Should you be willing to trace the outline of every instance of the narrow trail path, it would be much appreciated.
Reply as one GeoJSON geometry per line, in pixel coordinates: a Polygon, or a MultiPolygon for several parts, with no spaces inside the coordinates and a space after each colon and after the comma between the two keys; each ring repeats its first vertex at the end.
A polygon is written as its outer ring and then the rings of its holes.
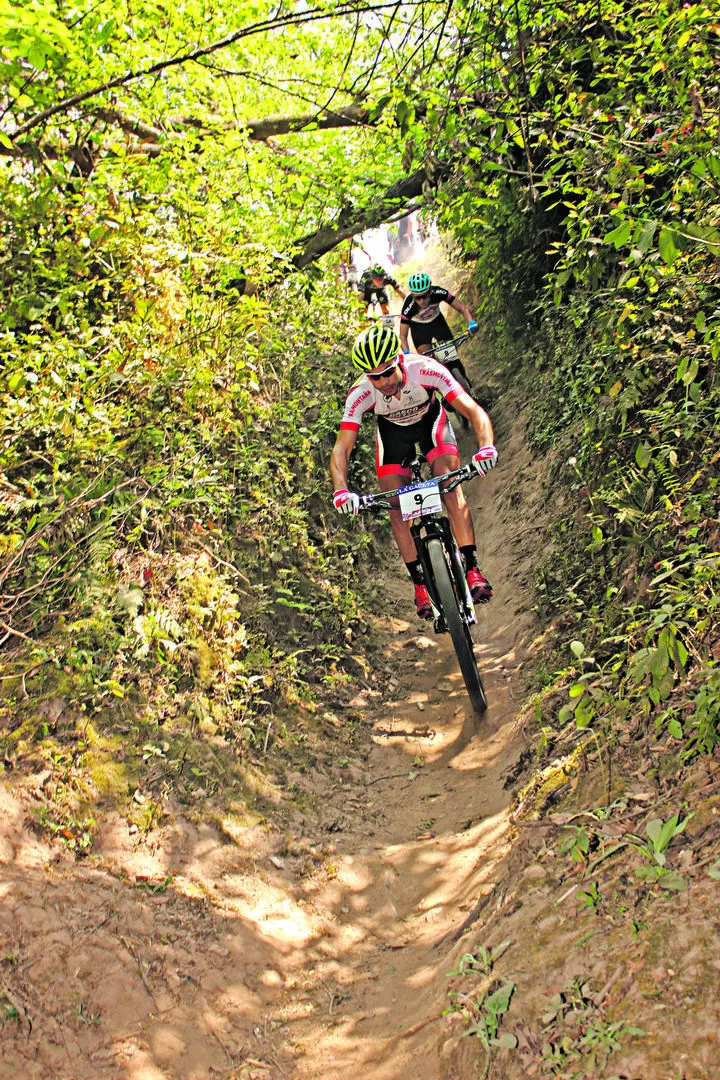
{"type": "MultiPolygon", "coordinates": [[[[390,619],[389,646],[399,681],[393,696],[369,709],[373,746],[365,767],[365,787],[350,786],[331,795],[330,804],[340,813],[350,799],[353,804],[338,844],[337,871],[331,880],[312,888],[307,901],[327,925],[305,969],[292,983],[284,1014],[298,1058],[291,1077],[336,1079],[351,1072],[380,1080],[441,1079],[438,1046],[451,1020],[441,1015],[447,1006],[447,975],[462,952],[461,931],[480,901],[496,885],[494,871],[508,849],[508,775],[524,747],[515,704],[520,692],[519,668],[525,656],[530,630],[518,587],[519,565],[509,575],[507,551],[518,527],[513,509],[497,507],[518,466],[518,450],[507,445],[497,470],[466,488],[480,533],[479,564],[496,588],[493,602],[479,609],[478,655],[490,703],[482,718],[470,708],[449,638],[419,635],[412,616],[390,619]]],[[[391,609],[403,614],[411,611],[411,589],[401,576],[389,583],[391,609]]]]}
{"type": "Polygon", "coordinates": [[[508,843],[508,775],[524,747],[515,707],[521,691],[520,668],[533,632],[521,584],[537,540],[533,510],[537,487],[515,420],[497,414],[500,466],[466,487],[480,531],[480,565],[495,587],[495,598],[479,612],[478,651],[490,704],[482,719],[471,712],[449,640],[428,636],[413,614],[411,589],[388,546],[386,630],[394,672],[389,697],[367,688],[350,705],[363,730],[346,762],[327,761],[297,780],[321,805],[321,813],[299,814],[283,834],[275,827],[227,816],[215,826],[170,802],[166,822],[143,839],[118,815],[106,813],[90,858],[80,861],[39,839],[30,826],[51,777],[29,777],[22,796],[0,788],[0,988],[6,1019],[0,1030],[5,1074],[19,1080],[330,1080],[349,1074],[381,1080],[467,1080],[443,1065],[442,1043],[457,1026],[441,1014],[447,1005],[447,976],[464,950],[460,935],[492,888],[508,843]]]}

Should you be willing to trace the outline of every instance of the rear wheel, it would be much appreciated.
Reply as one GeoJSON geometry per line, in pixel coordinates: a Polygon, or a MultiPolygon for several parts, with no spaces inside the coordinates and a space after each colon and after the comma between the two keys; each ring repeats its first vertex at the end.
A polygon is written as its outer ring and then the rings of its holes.
{"type": "Polygon", "coordinates": [[[474,653],[470,629],[464,611],[463,599],[456,595],[451,569],[448,563],[444,546],[440,540],[433,539],[428,542],[428,554],[433,573],[437,593],[442,609],[446,625],[450,634],[471,704],[476,712],[481,713],[485,711],[487,702],[474,653]]]}

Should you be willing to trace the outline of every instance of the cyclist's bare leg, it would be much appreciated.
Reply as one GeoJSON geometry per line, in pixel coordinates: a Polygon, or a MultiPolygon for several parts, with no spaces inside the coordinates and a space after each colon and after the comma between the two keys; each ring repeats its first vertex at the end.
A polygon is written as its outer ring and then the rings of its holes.
{"type": "MultiPolygon", "coordinates": [[[[389,511],[391,525],[394,537],[401,556],[405,563],[411,563],[417,559],[417,550],[407,522],[403,521],[399,509],[389,511]]],[[[395,490],[409,479],[402,474],[393,474],[379,478],[379,485],[382,491],[395,490]]]]}
{"type": "MultiPolygon", "coordinates": [[[[448,493],[443,496],[454,536],[459,547],[475,544],[474,528],[470,510],[461,487],[457,487],[453,492],[448,493]]],[[[442,455],[433,461],[432,466],[433,475],[439,475],[460,467],[460,462],[458,457],[454,455],[442,455]]]]}

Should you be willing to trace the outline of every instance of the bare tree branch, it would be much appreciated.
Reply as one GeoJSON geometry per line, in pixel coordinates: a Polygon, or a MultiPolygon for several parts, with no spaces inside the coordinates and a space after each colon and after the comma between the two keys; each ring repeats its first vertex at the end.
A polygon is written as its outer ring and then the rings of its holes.
{"type": "MultiPolygon", "coordinates": [[[[365,125],[371,123],[369,110],[354,104],[332,110],[324,110],[325,115],[318,115],[317,111],[296,115],[280,115],[249,121],[245,127],[248,137],[256,141],[300,131],[312,123],[314,129],[325,130],[348,126],[365,125]]],[[[106,122],[140,138],[145,142],[159,142],[167,135],[168,131],[191,127],[208,134],[220,130],[224,131],[237,130],[238,125],[233,121],[204,122],[196,117],[173,117],[168,119],[166,129],[151,126],[135,118],[124,115],[118,109],[94,109],[93,114],[106,122]]]]}
{"type": "Polygon", "coordinates": [[[330,129],[349,126],[367,125],[371,122],[369,110],[356,105],[343,106],[319,116],[316,112],[298,116],[276,116],[248,123],[247,130],[249,138],[259,140],[299,131],[311,123],[318,129],[330,129]]]}
{"type": "MultiPolygon", "coordinates": [[[[200,135],[211,136],[214,132],[237,130],[237,123],[224,121],[210,126],[196,117],[175,117],[168,120],[166,129],[155,127],[136,118],[124,115],[118,109],[93,109],[91,115],[142,140],[129,148],[132,153],[157,159],[165,151],[164,142],[169,132],[192,126],[200,135]]],[[[357,105],[350,105],[334,110],[321,118],[314,112],[294,116],[280,115],[249,122],[245,129],[248,139],[255,141],[266,141],[274,137],[301,131],[312,124],[312,130],[328,130],[336,128],[373,125],[369,110],[357,105]]],[[[44,158],[52,160],[76,159],[80,149],[63,144],[58,146],[45,142],[39,144],[23,140],[10,147],[0,145],[0,156],[8,156],[17,159],[33,159],[44,158]]],[[[92,168],[83,167],[83,174],[88,175],[92,168]]],[[[100,148],[95,148],[93,160],[100,148]]]]}
{"type": "Polygon", "coordinates": [[[438,169],[433,174],[432,181],[423,167],[394,184],[372,205],[364,208],[348,207],[341,212],[333,225],[326,226],[297,240],[295,245],[300,249],[291,261],[295,269],[302,269],[344,241],[357,234],[409,212],[415,200],[425,195],[445,178],[444,170],[438,169]]]}
{"type": "Polygon", "coordinates": [[[160,128],[154,127],[138,119],[126,116],[117,109],[97,108],[91,113],[108,124],[118,127],[128,133],[136,136],[145,141],[152,142],[159,142],[167,134],[160,128]]]}

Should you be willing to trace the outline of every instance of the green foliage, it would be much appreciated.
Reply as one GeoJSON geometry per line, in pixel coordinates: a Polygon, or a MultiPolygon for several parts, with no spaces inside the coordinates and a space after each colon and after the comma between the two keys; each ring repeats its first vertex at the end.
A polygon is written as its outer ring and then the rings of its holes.
{"type": "Polygon", "coordinates": [[[683,832],[692,814],[681,821],[676,813],[667,822],[655,818],[648,821],[645,827],[647,839],[632,837],[633,843],[637,850],[649,860],[650,865],[643,865],[636,872],[638,876],[646,880],[659,882],[660,887],[682,892],[686,887],[686,883],[682,876],[666,867],[666,851],[671,841],[683,832]]]}
{"type": "Polygon", "coordinates": [[[500,1029],[516,988],[515,983],[509,978],[498,979],[492,974],[496,963],[511,943],[506,941],[490,950],[482,946],[476,954],[467,953],[461,957],[457,968],[447,974],[449,978],[476,978],[482,975],[482,981],[465,990],[451,989],[448,993],[450,1004],[447,1012],[459,1012],[466,1021],[463,1036],[477,1036],[488,1055],[487,1062],[489,1066],[491,1052],[500,1049],[514,1049],[517,1045],[517,1038],[509,1032],[500,1033],[500,1029]]]}
{"type": "Polygon", "coordinates": [[[717,748],[716,697],[719,537],[717,417],[720,406],[717,366],[720,350],[717,282],[720,106],[715,74],[718,37],[716,14],[711,6],[604,2],[599,9],[511,8],[469,13],[452,80],[421,85],[429,123],[420,124],[416,108],[413,135],[432,175],[444,175],[432,205],[457,254],[471,262],[489,343],[506,362],[528,350],[515,369],[532,405],[530,437],[535,450],[548,456],[550,481],[562,507],[550,530],[551,555],[537,573],[537,610],[546,619],[562,616],[574,662],[557,673],[554,685],[565,698],[555,710],[556,724],[600,728],[609,734],[628,729],[677,741],[683,761],[717,748]]]}
{"type": "MultiPolygon", "coordinates": [[[[18,327],[5,333],[10,346],[0,399],[6,436],[2,451],[2,613],[4,642],[16,647],[4,685],[3,751],[13,761],[37,750],[52,756],[56,729],[42,720],[35,703],[57,695],[67,716],[81,717],[65,733],[77,749],[78,784],[58,800],[59,814],[39,824],[81,850],[89,828],[73,827],[99,787],[113,800],[124,800],[149,769],[142,746],[169,744],[161,759],[168,787],[223,790],[228,766],[206,761],[193,743],[220,738],[237,761],[267,748],[268,722],[288,708],[311,712],[320,672],[341,680],[354,665],[352,638],[360,622],[355,569],[373,541],[365,530],[344,530],[327,509],[327,462],[349,376],[346,357],[352,333],[334,282],[320,278],[309,302],[302,281],[284,284],[265,300],[207,292],[203,275],[184,277],[170,259],[149,292],[133,298],[132,310],[106,304],[92,321],[84,297],[75,298],[60,329],[44,318],[27,334],[18,327]],[[150,728],[129,741],[125,777],[110,782],[96,752],[85,747],[88,722],[103,746],[146,711],[150,728]]],[[[145,831],[161,819],[164,796],[156,793],[134,806],[137,827],[145,831]]],[[[359,454],[360,478],[370,454],[359,454]]],[[[277,722],[273,742],[283,739],[277,722]]]]}
{"type": "Polygon", "coordinates": [[[542,1016],[543,1031],[542,1060],[543,1075],[562,1077],[586,1075],[611,1075],[606,1071],[611,1054],[621,1049],[627,1037],[641,1037],[646,1033],[636,1026],[620,1021],[609,1021],[604,1017],[602,1007],[591,990],[590,981],[577,978],[564,987],[562,991],[552,995],[542,1016]]]}
{"type": "Polygon", "coordinates": [[[585,826],[580,825],[578,826],[567,826],[565,829],[566,836],[560,841],[559,850],[562,853],[569,853],[573,861],[586,861],[590,850],[590,837],[585,826]]]}
{"type": "MultiPolygon", "coordinates": [[[[179,698],[193,720],[246,754],[263,742],[272,710],[309,699],[319,678],[340,686],[352,664],[350,640],[360,620],[354,573],[374,544],[367,531],[342,528],[326,514],[325,468],[348,375],[343,358],[355,327],[329,268],[293,276],[296,245],[329,223],[345,225],[403,176],[423,167],[427,202],[458,256],[472,264],[489,352],[514,363],[533,403],[531,445],[547,457],[561,507],[550,533],[553,553],[537,573],[537,610],[568,627],[557,674],[545,677],[553,722],[673,740],[683,761],[717,749],[718,474],[718,159],[717,21],[711,6],[604,0],[598,9],[460,5],[450,15],[434,0],[407,6],[401,27],[389,11],[365,20],[360,11],[244,10],[212,5],[172,12],[141,4],[127,21],[103,0],[85,15],[39,0],[28,9],[1,7],[6,105],[1,173],[0,329],[5,363],[0,388],[3,428],[0,497],[4,643],[19,647],[12,670],[45,690],[50,673],[88,717],[179,698]],[[278,139],[255,139],[257,121],[295,107],[307,115],[278,139]],[[333,108],[367,105],[370,124],[321,131],[331,100],[333,108]],[[186,18],[197,18],[213,50],[189,63],[186,18]],[[443,32],[425,32],[441,11],[443,32]]],[[[359,487],[373,464],[369,438],[353,458],[359,487]]]]}

